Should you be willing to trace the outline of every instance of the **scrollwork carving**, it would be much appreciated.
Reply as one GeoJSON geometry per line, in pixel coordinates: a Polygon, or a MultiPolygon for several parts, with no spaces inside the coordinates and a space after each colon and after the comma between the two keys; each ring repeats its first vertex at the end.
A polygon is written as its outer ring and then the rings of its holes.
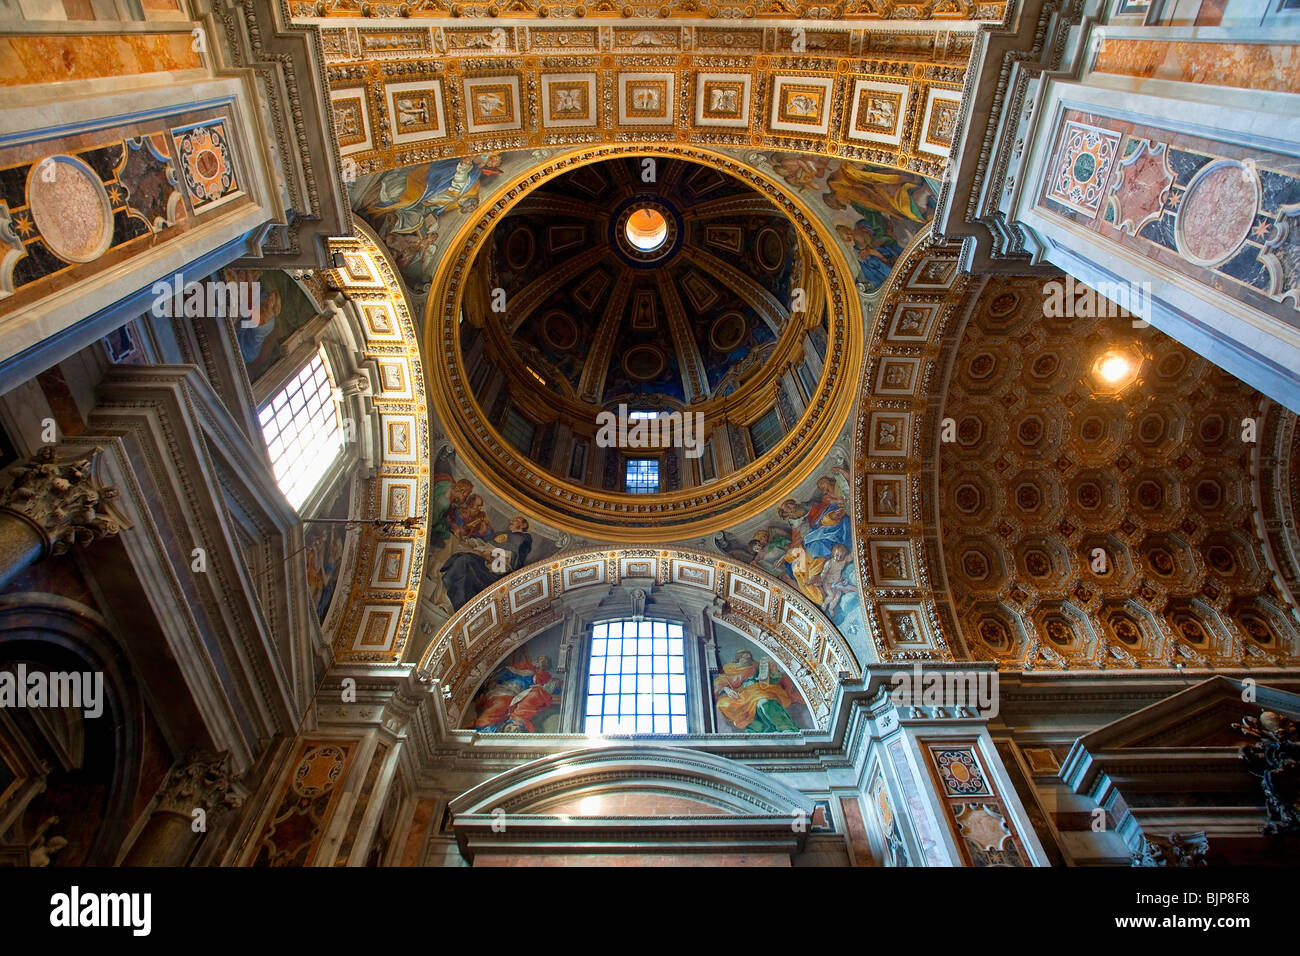
{"type": "Polygon", "coordinates": [[[43,532],[47,553],[58,555],[66,552],[72,544],[87,545],[96,540],[114,535],[131,524],[116,510],[117,489],[103,485],[94,478],[94,460],[103,449],[96,448],[87,456],[60,463],[52,446],[45,446],[29,459],[12,466],[8,471],[8,481],[0,493],[0,509],[22,516],[43,532]]]}

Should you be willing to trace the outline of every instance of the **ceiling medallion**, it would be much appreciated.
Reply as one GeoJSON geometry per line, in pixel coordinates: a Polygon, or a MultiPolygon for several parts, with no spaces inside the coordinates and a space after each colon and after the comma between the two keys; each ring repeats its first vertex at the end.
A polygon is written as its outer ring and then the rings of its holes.
{"type": "Polygon", "coordinates": [[[641,345],[629,349],[623,356],[622,364],[624,369],[630,377],[639,381],[653,381],[661,375],[666,365],[666,359],[663,353],[658,347],[651,345],[641,345]]]}

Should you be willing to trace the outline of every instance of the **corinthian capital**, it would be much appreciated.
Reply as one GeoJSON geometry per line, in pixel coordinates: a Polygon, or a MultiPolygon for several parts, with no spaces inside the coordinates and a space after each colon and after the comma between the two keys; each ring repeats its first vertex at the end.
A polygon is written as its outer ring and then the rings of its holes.
{"type": "Polygon", "coordinates": [[[173,812],[189,817],[195,808],[200,808],[209,813],[219,809],[235,809],[243,803],[243,789],[231,773],[228,764],[229,752],[214,754],[191,751],[173,767],[158,792],[159,804],[156,810],[173,812]]]}
{"type": "Polygon", "coordinates": [[[96,448],[88,456],[57,462],[54,448],[46,445],[30,458],[10,466],[0,478],[0,509],[22,516],[44,533],[49,554],[62,554],[74,543],[88,544],[97,539],[113,535],[130,525],[115,508],[117,489],[101,485],[93,473],[93,462],[102,449],[96,448]]]}

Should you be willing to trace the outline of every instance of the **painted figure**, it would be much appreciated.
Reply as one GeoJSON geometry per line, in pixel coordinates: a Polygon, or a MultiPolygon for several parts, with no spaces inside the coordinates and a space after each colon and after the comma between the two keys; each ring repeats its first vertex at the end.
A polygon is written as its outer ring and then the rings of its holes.
{"type": "Polygon", "coordinates": [[[833,209],[843,210],[851,207],[864,216],[871,212],[900,216],[918,223],[925,223],[933,212],[934,194],[926,182],[913,174],[877,168],[861,164],[843,162],[827,177],[824,201],[833,209]]]}
{"type": "Polygon", "coordinates": [[[492,733],[537,733],[537,722],[559,699],[562,682],[551,674],[552,662],[550,657],[543,655],[529,661],[521,649],[511,660],[494,674],[487,687],[475,698],[476,716],[473,726],[478,731],[492,733]]]}
{"type": "Polygon", "coordinates": [[[388,241],[390,234],[425,236],[430,230],[429,215],[437,216],[454,207],[462,212],[472,211],[477,205],[481,177],[501,173],[501,154],[484,154],[456,160],[448,160],[386,172],[369,185],[355,206],[370,222],[375,223],[382,238],[388,241]]]}
{"type": "Polygon", "coordinates": [[[440,569],[443,586],[454,609],[458,610],[484,589],[527,563],[533,537],[528,532],[529,525],[525,518],[517,516],[510,521],[508,532],[495,535],[488,542],[478,538],[466,538],[472,549],[457,552],[451,555],[440,569]],[[505,570],[495,571],[499,558],[493,553],[499,549],[505,553],[505,570]]]}
{"type": "Polygon", "coordinates": [[[737,730],[754,733],[796,732],[799,728],[788,710],[797,701],[788,680],[770,660],[766,659],[760,664],[755,662],[750,651],[742,649],[736,653],[733,662],[724,664],[722,673],[714,679],[714,692],[718,710],[737,730]]]}

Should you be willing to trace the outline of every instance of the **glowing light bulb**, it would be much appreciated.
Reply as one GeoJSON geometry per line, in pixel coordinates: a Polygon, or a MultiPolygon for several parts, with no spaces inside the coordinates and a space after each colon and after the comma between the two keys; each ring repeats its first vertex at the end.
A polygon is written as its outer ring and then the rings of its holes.
{"type": "Polygon", "coordinates": [[[1121,381],[1129,374],[1131,366],[1129,360],[1121,355],[1112,354],[1103,357],[1098,366],[1098,373],[1105,382],[1114,383],[1121,381]]]}
{"type": "Polygon", "coordinates": [[[1117,394],[1125,389],[1137,379],[1143,360],[1141,354],[1134,349],[1116,347],[1101,353],[1093,362],[1091,372],[1098,390],[1106,394],[1117,394]]]}

